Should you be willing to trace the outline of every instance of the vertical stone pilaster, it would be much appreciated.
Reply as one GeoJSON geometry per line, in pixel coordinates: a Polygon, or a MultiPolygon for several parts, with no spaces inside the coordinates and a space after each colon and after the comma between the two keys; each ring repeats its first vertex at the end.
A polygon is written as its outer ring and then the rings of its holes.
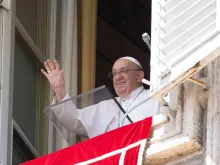
{"type": "Polygon", "coordinates": [[[218,58],[211,63],[210,63],[208,67],[209,69],[208,77],[209,81],[209,100],[207,112],[207,128],[206,151],[204,164],[209,165],[213,164],[217,165],[220,164],[220,140],[219,142],[220,136],[220,58],[218,58]]]}

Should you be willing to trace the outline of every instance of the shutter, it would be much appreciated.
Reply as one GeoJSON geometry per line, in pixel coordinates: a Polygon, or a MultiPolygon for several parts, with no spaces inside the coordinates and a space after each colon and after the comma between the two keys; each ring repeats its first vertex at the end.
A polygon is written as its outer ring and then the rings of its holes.
{"type": "Polygon", "coordinates": [[[181,83],[185,80],[190,77],[207,64],[219,55],[218,51],[220,43],[219,28],[219,22],[220,2],[217,0],[152,0],[152,38],[151,43],[152,47],[151,54],[151,80],[153,84],[151,88],[153,96],[165,94],[175,86],[181,83]]]}

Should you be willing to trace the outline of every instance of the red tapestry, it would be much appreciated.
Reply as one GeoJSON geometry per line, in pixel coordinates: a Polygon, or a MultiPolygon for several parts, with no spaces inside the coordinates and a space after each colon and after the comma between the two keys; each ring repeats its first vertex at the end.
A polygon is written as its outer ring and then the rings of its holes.
{"type": "Polygon", "coordinates": [[[122,127],[106,133],[90,139],[67,148],[60,150],[50,154],[22,164],[20,165],[88,165],[86,164],[93,165],[137,165],[142,164],[144,150],[145,148],[146,140],[148,137],[152,123],[152,117],[150,117],[138,122],[122,127]]]}

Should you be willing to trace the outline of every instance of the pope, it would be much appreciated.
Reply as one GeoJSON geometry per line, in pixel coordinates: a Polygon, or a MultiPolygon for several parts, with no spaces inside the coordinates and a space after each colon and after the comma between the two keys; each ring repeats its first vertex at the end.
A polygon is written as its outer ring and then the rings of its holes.
{"type": "MultiPolygon", "coordinates": [[[[144,74],[143,69],[139,61],[132,57],[123,57],[116,60],[112,68],[112,72],[107,76],[112,80],[115,91],[118,96],[116,99],[125,111],[125,112],[129,112],[129,116],[133,119],[139,120],[148,117],[156,115],[158,113],[158,109],[159,103],[155,100],[152,99],[148,101],[144,102],[149,96],[149,91],[143,87],[142,80],[144,78],[144,74]]],[[[54,110],[55,114],[62,124],[67,130],[75,132],[81,135],[87,136],[91,138],[124,125],[131,123],[129,121],[121,111],[113,106],[114,102],[112,98],[112,100],[107,100],[91,106],[81,109],[77,109],[75,105],[71,101],[61,106],[57,106],[54,110]]],[[[48,80],[56,96],[52,104],[63,101],[70,98],[69,94],[66,91],[65,86],[64,73],[56,59],[53,64],[50,60],[44,62],[46,70],[41,69],[41,71],[45,76],[48,80]]]]}

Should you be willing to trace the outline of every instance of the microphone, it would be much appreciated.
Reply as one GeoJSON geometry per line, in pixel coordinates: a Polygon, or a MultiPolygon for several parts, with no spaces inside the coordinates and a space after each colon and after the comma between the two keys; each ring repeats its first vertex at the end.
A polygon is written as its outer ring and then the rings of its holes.
{"type": "MultiPolygon", "coordinates": [[[[142,38],[145,43],[150,51],[151,51],[150,39],[150,35],[149,37],[148,33],[143,33],[142,36],[142,38]]],[[[143,83],[150,86],[153,84],[151,82],[145,79],[142,79],[142,83],[143,83]]]]}
{"type": "Polygon", "coordinates": [[[143,33],[142,36],[142,38],[145,43],[150,51],[151,51],[150,39],[150,35],[149,37],[148,33],[143,33]]]}
{"type": "MultiPolygon", "coordinates": [[[[162,66],[160,66],[159,71],[157,76],[159,77],[157,78],[161,78],[163,77],[170,72],[170,67],[168,66],[167,65],[160,56],[156,54],[156,56],[158,59],[162,64],[162,66]]],[[[151,52],[150,37],[148,34],[149,33],[143,33],[142,36],[142,38],[145,43],[150,51],[151,52]]],[[[142,80],[143,83],[149,85],[150,85],[150,82],[145,80],[142,80]]]]}

